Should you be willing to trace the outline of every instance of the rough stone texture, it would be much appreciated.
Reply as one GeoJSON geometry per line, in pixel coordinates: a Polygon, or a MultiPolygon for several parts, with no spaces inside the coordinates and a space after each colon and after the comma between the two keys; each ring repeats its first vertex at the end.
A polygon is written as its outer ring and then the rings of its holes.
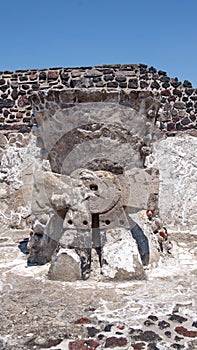
{"type": "Polygon", "coordinates": [[[158,125],[161,130],[169,132],[186,129],[195,128],[196,124],[196,107],[194,103],[196,99],[196,89],[192,87],[191,83],[187,81],[181,82],[176,78],[171,78],[167,76],[166,72],[156,70],[144,64],[131,64],[127,65],[118,65],[74,68],[57,68],[38,70],[27,70],[12,72],[0,72],[0,96],[1,120],[0,128],[5,132],[15,131],[28,132],[31,130],[33,113],[29,98],[36,91],[48,92],[51,88],[55,90],[63,93],[68,89],[93,89],[97,91],[101,90],[106,91],[111,90],[115,91],[119,94],[132,91],[137,95],[141,90],[144,94],[151,91],[155,95],[160,95],[160,111],[156,115],[158,121],[158,125]],[[171,111],[177,111],[179,116],[180,109],[184,111],[184,116],[180,114],[179,119],[174,121],[171,111]],[[22,113],[22,119],[18,118],[18,113],[22,113]]]}
{"type": "Polygon", "coordinates": [[[173,230],[192,232],[197,232],[197,199],[196,195],[197,177],[197,166],[196,159],[197,139],[195,136],[183,134],[179,136],[158,141],[153,145],[153,153],[149,158],[147,165],[151,163],[151,166],[158,167],[159,171],[160,184],[159,187],[159,201],[160,215],[167,226],[173,230]]]}
{"type": "Polygon", "coordinates": [[[1,200],[0,215],[1,229],[2,231],[7,227],[25,228],[27,225],[26,220],[31,214],[32,195],[34,170],[35,172],[39,167],[42,168],[42,162],[40,159],[40,152],[36,145],[36,138],[30,134],[25,135],[18,133],[11,133],[8,139],[4,135],[4,138],[1,137],[2,157],[0,167],[0,182],[1,180],[0,188],[1,188],[0,192],[1,200]]]}
{"type": "MultiPolygon", "coordinates": [[[[0,225],[0,270],[1,274],[0,289],[0,347],[7,350],[20,349],[28,350],[48,348],[66,350],[74,344],[75,348],[104,348],[107,338],[124,338],[128,343],[121,349],[193,349],[197,348],[196,335],[196,231],[196,131],[196,108],[197,90],[187,81],[181,83],[177,78],[171,79],[166,73],[144,65],[117,65],[109,66],[47,69],[0,73],[0,157],[1,161],[0,178],[0,225]],[[43,184],[43,172],[57,171],[60,175],[56,174],[57,191],[59,177],[68,176],[82,165],[93,172],[100,170],[110,172],[121,179],[122,173],[131,172],[133,196],[127,201],[131,206],[126,215],[132,232],[129,239],[146,274],[146,280],[123,282],[102,282],[95,272],[89,281],[64,282],[60,281],[50,281],[47,277],[51,252],[59,248],[57,244],[62,233],[61,229],[63,220],[61,211],[66,202],[60,191],[52,195],[51,177],[43,184]],[[43,256],[43,245],[45,254],[45,266],[27,266],[27,255],[30,265],[35,256],[33,248],[29,256],[27,246],[39,249],[38,259],[43,256]],[[159,184],[159,196],[151,172],[153,167],[158,170],[159,184]],[[80,319],[87,319],[89,323],[74,323],[80,319]],[[150,197],[146,194],[150,186],[150,197]],[[121,324],[125,325],[123,329],[117,327],[121,324]]],[[[79,278],[79,257],[86,259],[87,255],[83,251],[71,262],[77,265],[74,274],[71,266],[65,270],[63,261],[61,274],[68,273],[66,279],[79,278]]],[[[99,271],[100,262],[93,248],[92,261],[92,271],[99,271]]],[[[123,182],[125,188],[124,199],[131,190],[123,182]]],[[[62,257],[63,246],[55,258],[62,257]]],[[[114,252],[109,244],[108,249],[113,257],[114,252]]],[[[125,263],[127,256],[119,259],[125,263]]],[[[123,232],[127,240],[128,230],[123,232]]]]}
{"type": "MultiPolygon", "coordinates": [[[[135,223],[132,219],[131,209],[140,210],[149,206],[149,198],[158,192],[157,172],[153,168],[150,172],[143,169],[135,169],[125,174],[115,175],[110,172],[102,171],[93,171],[85,169],[79,169],[69,176],[46,172],[37,172],[34,187],[32,201],[32,211],[37,217],[33,223],[33,234],[28,244],[29,254],[28,262],[32,264],[43,264],[50,260],[58,245],[60,249],[57,255],[52,258],[52,263],[48,276],[53,279],[70,281],[74,279],[87,278],[90,273],[91,261],[94,267],[95,256],[91,256],[91,248],[95,249],[99,255],[100,263],[96,268],[101,270],[102,276],[110,279],[123,280],[144,278],[145,274],[142,265],[159,261],[159,254],[155,253],[159,248],[153,238],[153,231],[147,231],[144,225],[145,231],[141,233],[149,244],[146,251],[137,237],[132,238],[131,232],[135,223]],[[132,188],[138,184],[142,199],[133,198],[132,188]],[[76,254],[74,248],[81,258],[82,274],[78,272],[79,261],[75,259],[76,254]],[[98,226],[92,226],[97,214],[98,226]],[[126,215],[130,215],[129,220],[126,215]],[[76,269],[76,273],[72,272],[76,269]]],[[[157,200],[152,205],[157,209],[157,200]]],[[[144,220],[147,221],[147,215],[144,220]]]]}
{"type": "Polygon", "coordinates": [[[122,337],[110,337],[106,339],[105,348],[109,348],[120,347],[127,345],[127,339],[122,337]]]}
{"type": "MultiPolygon", "coordinates": [[[[84,101],[79,104],[64,106],[53,101],[47,108],[44,104],[39,106],[40,110],[35,112],[38,126],[36,134],[41,142],[42,153],[49,158],[53,172],[69,174],[76,168],[84,167],[87,162],[89,163],[95,159],[100,159],[102,158],[116,162],[124,168],[138,167],[142,167],[144,157],[151,143],[154,136],[154,120],[147,121],[146,114],[147,109],[138,111],[125,105],[119,105],[116,101],[103,102],[102,100],[104,93],[98,93],[102,102],[92,102],[86,103],[86,94],[83,95],[84,101]],[[139,150],[141,146],[142,154],[140,155],[139,150]],[[147,149],[143,148],[146,145],[147,149]]],[[[71,95],[74,101],[76,94],[80,91],[74,91],[71,95]]]]}
{"type": "Polygon", "coordinates": [[[130,280],[134,278],[137,279],[144,279],[145,275],[139,254],[135,241],[132,239],[131,234],[129,230],[121,229],[113,229],[106,232],[107,241],[103,247],[102,256],[104,263],[102,267],[102,274],[110,279],[121,280],[130,280]]]}
{"type": "Polygon", "coordinates": [[[69,350],[69,343],[81,341],[93,340],[99,343],[98,350],[104,348],[107,337],[126,338],[128,344],[120,347],[124,350],[137,347],[139,343],[145,343],[145,348],[154,349],[168,349],[174,344],[180,344],[183,349],[195,349],[197,344],[195,334],[197,316],[195,304],[196,300],[196,283],[195,272],[197,267],[194,250],[196,251],[196,235],[191,235],[189,242],[186,234],[173,234],[173,241],[177,240],[177,245],[173,247],[170,259],[161,259],[159,266],[155,269],[147,269],[147,280],[116,282],[103,282],[93,279],[85,281],[70,282],[52,281],[47,278],[48,265],[26,267],[26,257],[23,240],[30,234],[27,230],[8,230],[0,233],[0,265],[1,281],[0,308],[1,306],[0,320],[1,324],[0,337],[2,344],[6,350],[12,350],[16,348],[22,350],[29,350],[37,348],[43,349],[50,345],[49,349],[69,350]],[[90,337],[87,330],[92,327],[96,328],[99,332],[90,337]],[[168,322],[171,327],[160,329],[159,325],[164,321],[168,322]],[[146,319],[152,320],[154,325],[144,325],[146,319]],[[155,340],[149,340],[149,334],[155,334],[155,340]],[[142,336],[144,340],[135,340],[136,336],[142,336]],[[124,324],[123,330],[118,327],[124,324]],[[166,331],[171,332],[171,338],[169,335],[166,331]],[[187,319],[180,324],[180,320],[187,319]],[[173,320],[168,319],[173,315],[173,320]],[[185,334],[179,334],[176,330],[185,334]]]}
{"type": "Polygon", "coordinates": [[[48,275],[51,280],[73,281],[75,281],[81,279],[80,257],[72,250],[70,249],[65,250],[64,248],[64,251],[60,251],[52,260],[48,275]]]}

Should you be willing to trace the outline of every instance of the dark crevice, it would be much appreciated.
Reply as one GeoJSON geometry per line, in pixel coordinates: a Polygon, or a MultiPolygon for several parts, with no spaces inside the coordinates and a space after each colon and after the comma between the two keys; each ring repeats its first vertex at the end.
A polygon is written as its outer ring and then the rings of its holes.
{"type": "Polygon", "coordinates": [[[149,263],[150,255],[150,251],[148,239],[139,225],[132,219],[127,215],[127,219],[129,223],[130,227],[130,230],[133,238],[135,239],[138,249],[141,259],[143,265],[148,265],[149,263]]]}

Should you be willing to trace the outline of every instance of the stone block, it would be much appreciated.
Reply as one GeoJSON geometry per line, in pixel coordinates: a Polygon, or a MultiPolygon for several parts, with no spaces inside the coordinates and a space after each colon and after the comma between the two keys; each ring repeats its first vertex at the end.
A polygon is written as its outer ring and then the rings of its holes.
{"type": "Polygon", "coordinates": [[[102,273],[105,278],[110,280],[112,279],[121,281],[125,280],[140,279],[144,279],[145,275],[144,271],[139,254],[136,243],[132,237],[130,231],[125,229],[112,229],[106,231],[106,242],[102,250],[102,258],[103,260],[102,273]]]}
{"type": "Polygon", "coordinates": [[[52,260],[50,268],[48,274],[49,279],[54,280],[67,281],[71,281],[69,282],[75,281],[81,279],[81,269],[80,265],[81,265],[79,256],[72,250],[67,249],[59,252],[52,260]]]}

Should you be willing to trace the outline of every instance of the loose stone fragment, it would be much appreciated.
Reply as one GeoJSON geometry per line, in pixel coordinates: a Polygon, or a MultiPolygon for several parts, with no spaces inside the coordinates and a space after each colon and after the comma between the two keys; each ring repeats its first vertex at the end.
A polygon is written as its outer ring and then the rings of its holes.
{"type": "Polygon", "coordinates": [[[48,275],[49,279],[54,280],[71,281],[75,281],[79,279],[81,279],[81,275],[80,260],[77,254],[73,251],[71,251],[67,250],[67,253],[61,253],[55,257],[52,261],[49,271],[48,275]]]}

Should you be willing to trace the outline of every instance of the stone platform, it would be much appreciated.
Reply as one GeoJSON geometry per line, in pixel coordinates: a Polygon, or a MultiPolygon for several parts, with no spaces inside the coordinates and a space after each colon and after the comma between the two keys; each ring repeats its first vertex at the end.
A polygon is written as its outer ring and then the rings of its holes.
{"type": "Polygon", "coordinates": [[[0,350],[11,350],[17,349],[29,350],[34,349],[79,350],[111,348],[116,349],[164,349],[197,349],[197,285],[196,280],[197,264],[196,260],[197,248],[197,236],[191,233],[170,233],[173,244],[172,254],[166,260],[160,259],[159,266],[150,270],[146,269],[147,281],[118,282],[103,282],[95,277],[86,281],[68,282],[52,281],[48,280],[47,275],[49,265],[27,267],[26,246],[29,235],[28,230],[10,230],[1,234],[0,241],[0,273],[2,277],[0,283],[1,294],[0,313],[0,350]]]}

